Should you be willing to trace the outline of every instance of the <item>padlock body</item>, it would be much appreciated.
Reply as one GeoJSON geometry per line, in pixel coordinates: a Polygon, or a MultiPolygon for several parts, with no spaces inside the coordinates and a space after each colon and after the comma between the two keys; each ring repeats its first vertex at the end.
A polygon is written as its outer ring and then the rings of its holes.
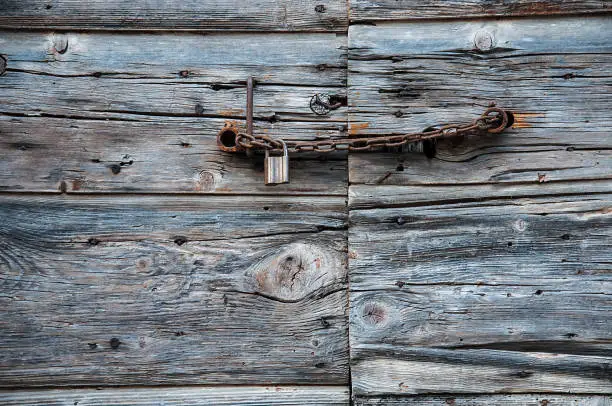
{"type": "Polygon", "coordinates": [[[289,183],[289,163],[288,156],[266,156],[264,161],[265,183],[267,185],[274,185],[286,183],[289,183]]]}

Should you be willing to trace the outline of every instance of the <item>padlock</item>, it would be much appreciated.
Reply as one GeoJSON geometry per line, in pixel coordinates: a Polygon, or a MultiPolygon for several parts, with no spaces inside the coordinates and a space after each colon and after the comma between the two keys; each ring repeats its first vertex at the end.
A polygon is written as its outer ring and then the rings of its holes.
{"type": "Polygon", "coordinates": [[[268,150],[265,151],[264,169],[265,175],[265,185],[276,185],[278,184],[289,183],[289,159],[287,147],[284,141],[280,141],[283,146],[283,151],[281,156],[271,156],[268,150]]]}

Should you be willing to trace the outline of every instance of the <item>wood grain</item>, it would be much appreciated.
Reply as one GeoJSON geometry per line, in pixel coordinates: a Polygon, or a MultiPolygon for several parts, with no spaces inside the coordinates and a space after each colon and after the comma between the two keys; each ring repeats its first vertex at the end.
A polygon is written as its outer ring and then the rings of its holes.
{"type": "Polygon", "coordinates": [[[437,0],[420,1],[415,0],[351,0],[350,5],[350,19],[351,23],[398,20],[445,19],[459,19],[485,17],[534,16],[542,16],[572,14],[583,14],[602,13],[610,10],[610,5],[608,1],[585,0],[546,0],[542,1],[526,0],[496,0],[492,1],[478,0],[445,1],[437,0]]]}
{"type": "MultiPolygon", "coordinates": [[[[264,185],[263,156],[249,158],[242,154],[223,153],[216,147],[215,134],[227,121],[220,118],[203,119],[188,117],[171,117],[143,120],[136,116],[133,121],[105,121],[81,119],[0,116],[0,149],[4,154],[0,164],[0,191],[88,193],[95,192],[226,194],[254,193],[274,195],[281,194],[320,194],[345,196],[347,188],[347,169],[346,156],[314,158],[297,157],[290,160],[291,184],[272,187],[264,185]]],[[[257,131],[285,138],[290,134],[292,138],[313,139],[319,136],[336,136],[339,132],[335,124],[297,122],[293,123],[256,123],[257,131]]]]}
{"type": "Polygon", "coordinates": [[[64,387],[118,385],[197,384],[315,384],[346,385],[348,378],[346,263],[346,219],[344,198],[318,197],[208,197],[114,196],[4,196],[0,204],[3,220],[0,230],[0,306],[4,310],[0,328],[0,387],[64,387]]]}
{"type": "Polygon", "coordinates": [[[249,387],[217,386],[213,387],[152,388],[106,389],[46,390],[36,391],[0,392],[0,400],[4,406],[16,405],[45,406],[75,406],[138,405],[197,406],[202,405],[242,405],[246,406],[263,405],[279,406],[300,405],[347,405],[349,400],[349,388],[341,387],[309,386],[296,387],[292,386],[249,387]]]}
{"type": "Polygon", "coordinates": [[[450,395],[403,397],[357,397],[354,405],[361,406],[388,405],[394,406],[399,405],[440,406],[488,406],[492,405],[505,406],[546,406],[550,405],[561,406],[608,406],[612,403],[612,399],[608,396],[580,396],[549,394],[539,394],[535,395],[493,395],[459,396],[450,395]]]}
{"type": "MultiPolygon", "coordinates": [[[[609,367],[612,349],[609,321],[612,286],[612,257],[609,251],[612,199],[610,194],[595,194],[587,196],[558,196],[430,203],[416,206],[397,195],[393,205],[381,208],[351,208],[349,240],[351,347],[353,389],[356,394],[483,393],[527,393],[540,392],[609,393],[612,389],[609,367]]],[[[372,186],[351,189],[352,193],[366,192],[375,199],[377,188],[372,186]]]]}
{"type": "Polygon", "coordinates": [[[209,0],[205,1],[188,0],[184,1],[138,0],[127,3],[121,0],[78,2],[67,0],[56,0],[43,3],[33,0],[1,0],[0,5],[2,12],[0,19],[0,27],[6,28],[33,29],[144,30],[166,30],[233,31],[326,31],[345,32],[348,23],[347,10],[347,2],[332,0],[309,0],[301,1],[281,0],[262,0],[246,2],[238,0],[222,1],[209,0]]]}
{"type": "Polygon", "coordinates": [[[561,18],[545,20],[525,19],[516,20],[456,22],[391,23],[378,26],[352,26],[350,33],[349,68],[349,133],[354,135],[393,134],[423,129],[436,124],[468,121],[478,116],[492,101],[515,112],[516,120],[514,128],[499,136],[474,137],[440,142],[434,160],[418,154],[352,154],[349,159],[349,177],[351,184],[375,184],[444,187],[453,195],[461,187],[515,184],[535,185],[563,181],[584,181],[611,178],[608,168],[612,165],[610,127],[612,106],[608,93],[609,82],[610,46],[606,33],[611,29],[610,19],[594,17],[586,21],[578,18],[561,18]],[[490,47],[474,39],[487,35],[491,37],[490,47]]]}
{"type": "Polygon", "coordinates": [[[346,80],[346,36],[330,33],[218,33],[204,34],[175,32],[169,33],[73,32],[40,32],[0,30],[0,53],[7,58],[9,71],[34,75],[50,76],[49,88],[57,78],[137,79],[168,80],[167,84],[180,84],[198,86],[203,91],[217,86],[217,91],[228,90],[222,87],[244,87],[247,76],[253,75],[259,85],[290,85],[344,87],[346,80]]]}
{"type": "Polygon", "coordinates": [[[353,393],[363,395],[438,393],[483,393],[500,392],[504,393],[539,392],[576,393],[582,392],[604,394],[609,394],[611,390],[609,357],[587,357],[535,352],[526,353],[488,350],[444,350],[384,345],[372,350],[359,346],[351,347],[352,370],[353,393]]]}
{"type": "Polygon", "coordinates": [[[0,52],[8,57],[9,70],[0,80],[6,92],[0,103],[0,152],[5,157],[0,164],[0,190],[9,191],[123,192],[192,193],[346,194],[346,156],[338,155],[321,159],[291,159],[293,183],[272,188],[263,186],[263,157],[253,159],[219,152],[214,138],[227,122],[245,128],[246,76],[255,75],[255,132],[283,138],[307,140],[344,136],[346,132],[346,107],[341,108],[325,116],[317,116],[309,109],[309,100],[316,92],[345,95],[346,67],[346,37],[333,34],[280,34],[172,35],[150,34],[17,33],[5,31],[0,36],[0,52]]]}
{"type": "Polygon", "coordinates": [[[588,19],[571,18],[405,23],[385,23],[374,26],[351,26],[349,36],[349,131],[350,135],[397,134],[444,123],[470,120],[493,101],[516,112],[514,127],[503,135],[440,142],[434,159],[410,153],[350,154],[349,159],[349,198],[350,220],[349,244],[352,393],[374,399],[420,394],[575,393],[612,393],[609,367],[612,351],[609,320],[612,286],[610,215],[612,206],[610,174],[610,101],[608,95],[610,45],[604,33],[610,31],[610,19],[595,17],[588,19]]]}
{"type": "MultiPolygon", "coordinates": [[[[463,185],[453,188],[447,185],[440,186],[434,185],[355,185],[350,187],[349,192],[350,209],[388,208],[397,206],[414,207],[431,205],[435,207],[448,203],[490,201],[494,204],[496,200],[513,199],[521,199],[537,197],[573,195],[584,196],[602,194],[609,194],[612,189],[612,180],[592,180],[579,182],[564,182],[533,184],[518,183],[514,184],[485,184],[463,185]]],[[[477,203],[474,207],[478,207],[477,203]]]]}

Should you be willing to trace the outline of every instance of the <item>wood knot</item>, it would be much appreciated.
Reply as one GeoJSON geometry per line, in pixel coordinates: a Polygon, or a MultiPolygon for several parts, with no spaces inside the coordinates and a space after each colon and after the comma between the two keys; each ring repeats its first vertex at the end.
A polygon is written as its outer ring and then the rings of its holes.
{"type": "Polygon", "coordinates": [[[366,302],[362,308],[361,315],[363,322],[367,325],[379,327],[387,324],[389,317],[388,307],[381,303],[377,302],[366,302]]]}
{"type": "Polygon", "coordinates": [[[52,44],[53,42],[53,49],[54,53],[61,54],[65,54],[67,51],[69,46],[69,42],[67,36],[58,34],[57,34],[53,36],[52,44]]]}
{"type": "Polygon", "coordinates": [[[198,192],[203,192],[214,191],[216,182],[214,174],[208,171],[202,171],[196,174],[194,181],[195,181],[194,189],[198,192]]]}
{"type": "Polygon", "coordinates": [[[493,35],[489,32],[484,30],[481,30],[476,33],[474,37],[474,43],[475,49],[481,52],[488,52],[492,50],[494,46],[494,39],[493,35]]]}
{"type": "Polygon", "coordinates": [[[280,252],[268,256],[247,270],[247,290],[254,290],[259,293],[284,301],[298,301],[321,289],[342,281],[345,277],[345,267],[342,261],[342,256],[337,252],[310,244],[302,243],[293,243],[283,248],[280,252]]]}
{"type": "Polygon", "coordinates": [[[514,222],[513,227],[517,232],[524,232],[527,228],[527,222],[522,219],[518,219],[518,220],[514,222]]]}

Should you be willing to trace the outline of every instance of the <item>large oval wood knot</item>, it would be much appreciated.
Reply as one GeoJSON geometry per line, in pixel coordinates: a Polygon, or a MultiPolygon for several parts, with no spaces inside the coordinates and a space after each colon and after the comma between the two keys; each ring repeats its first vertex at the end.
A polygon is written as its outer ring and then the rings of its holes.
{"type": "Polygon", "coordinates": [[[247,270],[247,280],[252,284],[249,288],[263,295],[275,298],[284,301],[298,301],[322,289],[343,281],[345,273],[345,266],[342,261],[341,253],[310,244],[300,243],[293,243],[283,247],[280,251],[266,257],[247,270]]]}
{"type": "Polygon", "coordinates": [[[384,303],[380,303],[371,301],[365,303],[362,309],[362,316],[363,322],[367,325],[375,327],[380,327],[386,325],[389,319],[389,311],[387,307],[384,303]]]}

